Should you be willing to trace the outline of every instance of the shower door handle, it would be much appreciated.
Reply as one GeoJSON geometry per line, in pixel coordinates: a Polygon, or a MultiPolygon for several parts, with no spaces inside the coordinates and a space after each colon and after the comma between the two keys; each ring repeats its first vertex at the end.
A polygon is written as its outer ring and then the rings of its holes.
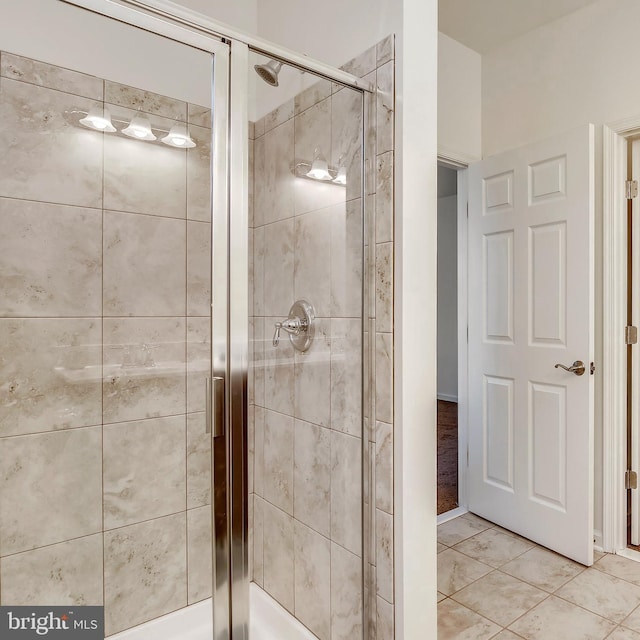
{"type": "Polygon", "coordinates": [[[213,438],[219,437],[225,435],[224,394],[224,377],[206,377],[205,382],[206,406],[205,411],[206,433],[212,433],[213,438]]]}

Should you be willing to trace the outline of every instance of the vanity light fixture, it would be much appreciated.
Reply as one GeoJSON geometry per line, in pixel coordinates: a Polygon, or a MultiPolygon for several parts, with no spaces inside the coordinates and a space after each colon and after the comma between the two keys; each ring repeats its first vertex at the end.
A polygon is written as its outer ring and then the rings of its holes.
{"type": "Polygon", "coordinates": [[[156,140],[157,138],[153,133],[148,118],[140,113],[137,113],[126,128],[122,130],[123,134],[129,137],[141,140],[150,141],[156,140]]]}
{"type": "Polygon", "coordinates": [[[338,163],[339,166],[338,171],[335,177],[331,182],[342,185],[346,185],[347,180],[347,176],[346,167],[343,161],[343,156],[340,156],[338,163]]]}
{"type": "Polygon", "coordinates": [[[110,133],[117,132],[111,121],[111,116],[109,111],[105,106],[104,110],[100,103],[93,106],[85,117],[79,120],[79,123],[88,128],[110,133]]]}
{"type": "Polygon", "coordinates": [[[195,142],[193,140],[189,135],[186,125],[182,123],[176,122],[172,127],[168,134],[165,137],[161,138],[161,142],[167,145],[178,148],[192,148],[196,146],[195,142]]]}
{"type": "Polygon", "coordinates": [[[315,148],[313,162],[311,168],[307,173],[307,177],[317,180],[326,181],[332,180],[333,178],[329,172],[328,164],[319,147],[315,148]]]}

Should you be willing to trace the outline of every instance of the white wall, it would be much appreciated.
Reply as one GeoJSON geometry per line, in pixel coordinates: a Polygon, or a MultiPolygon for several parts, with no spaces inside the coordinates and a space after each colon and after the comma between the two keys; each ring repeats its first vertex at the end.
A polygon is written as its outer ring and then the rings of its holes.
{"type": "Polygon", "coordinates": [[[437,390],[439,399],[457,402],[458,390],[457,343],[458,339],[457,310],[457,195],[438,198],[437,211],[438,221],[437,240],[438,250],[437,267],[438,271],[437,278],[438,291],[437,298],[437,330],[438,334],[437,349],[437,390]]]}
{"type": "MultiPolygon", "coordinates": [[[[0,0],[0,49],[85,73],[206,106],[210,104],[211,57],[204,52],[117,22],[56,0],[0,0]]],[[[225,5],[219,0],[216,4],[225,5]]]]}
{"type": "Polygon", "coordinates": [[[481,83],[481,55],[444,34],[439,32],[438,45],[438,152],[441,157],[469,163],[481,158],[481,112],[482,106],[481,83]]]}
{"type": "Polygon", "coordinates": [[[482,57],[483,151],[485,156],[555,134],[588,122],[600,124],[640,114],[640,84],[637,80],[637,63],[640,56],[640,39],[637,32],[640,19],[640,3],[635,0],[601,0],[581,10],[540,28],[482,57]]]}

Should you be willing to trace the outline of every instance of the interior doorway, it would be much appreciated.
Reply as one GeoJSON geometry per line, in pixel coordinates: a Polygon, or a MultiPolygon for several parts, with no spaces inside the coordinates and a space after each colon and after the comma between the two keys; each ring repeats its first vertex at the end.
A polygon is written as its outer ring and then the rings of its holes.
{"type": "Polygon", "coordinates": [[[457,214],[458,208],[458,173],[456,169],[438,165],[438,281],[437,314],[438,347],[437,368],[437,390],[438,410],[437,433],[437,515],[449,512],[459,506],[459,484],[458,461],[459,442],[458,429],[458,283],[457,252],[458,234],[457,214]]]}

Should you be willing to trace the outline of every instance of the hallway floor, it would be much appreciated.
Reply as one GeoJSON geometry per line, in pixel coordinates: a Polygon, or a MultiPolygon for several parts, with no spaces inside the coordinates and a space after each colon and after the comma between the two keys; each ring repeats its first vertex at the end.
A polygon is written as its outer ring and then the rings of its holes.
{"type": "Polygon", "coordinates": [[[438,640],[460,639],[469,640],[598,640],[640,640],[640,564],[617,555],[596,553],[595,564],[588,568],[567,559],[471,514],[466,514],[438,526],[438,640]]]}

